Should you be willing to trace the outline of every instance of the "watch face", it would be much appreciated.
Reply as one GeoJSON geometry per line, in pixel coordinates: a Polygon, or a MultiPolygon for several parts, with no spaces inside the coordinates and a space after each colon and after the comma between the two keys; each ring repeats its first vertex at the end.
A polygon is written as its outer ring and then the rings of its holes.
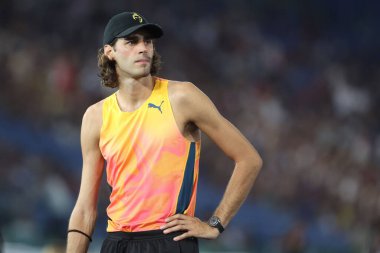
{"type": "Polygon", "coordinates": [[[211,226],[215,226],[219,223],[219,219],[217,217],[213,216],[212,216],[209,221],[209,222],[211,226]]]}

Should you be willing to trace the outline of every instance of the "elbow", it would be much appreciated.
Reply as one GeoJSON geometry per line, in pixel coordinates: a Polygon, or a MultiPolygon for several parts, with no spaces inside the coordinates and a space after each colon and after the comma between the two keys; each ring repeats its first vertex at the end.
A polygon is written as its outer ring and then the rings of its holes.
{"type": "Polygon", "coordinates": [[[257,176],[257,175],[260,171],[263,165],[263,161],[259,154],[254,150],[248,155],[247,156],[247,162],[248,166],[251,170],[253,175],[257,176]]]}
{"type": "Polygon", "coordinates": [[[91,223],[95,221],[97,217],[97,211],[96,207],[93,207],[93,208],[77,205],[76,205],[72,213],[72,218],[81,220],[87,223],[87,222],[91,223]]]}
{"type": "Polygon", "coordinates": [[[261,169],[263,165],[263,161],[261,157],[256,152],[256,154],[252,159],[252,166],[255,172],[256,170],[257,174],[261,169]]]}
{"type": "Polygon", "coordinates": [[[263,161],[259,154],[253,149],[241,156],[240,159],[235,160],[236,164],[237,165],[248,173],[255,176],[256,177],[263,165],[263,161]]]}

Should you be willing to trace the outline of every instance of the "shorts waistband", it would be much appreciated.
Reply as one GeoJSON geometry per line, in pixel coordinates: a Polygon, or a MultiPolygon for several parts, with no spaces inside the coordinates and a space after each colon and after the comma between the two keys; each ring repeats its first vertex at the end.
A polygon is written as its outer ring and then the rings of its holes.
{"type": "Polygon", "coordinates": [[[108,238],[114,239],[137,240],[156,239],[161,238],[172,238],[185,232],[183,231],[179,231],[167,234],[163,234],[163,230],[149,230],[151,231],[131,232],[125,232],[121,231],[113,232],[107,232],[108,236],[108,238]]]}

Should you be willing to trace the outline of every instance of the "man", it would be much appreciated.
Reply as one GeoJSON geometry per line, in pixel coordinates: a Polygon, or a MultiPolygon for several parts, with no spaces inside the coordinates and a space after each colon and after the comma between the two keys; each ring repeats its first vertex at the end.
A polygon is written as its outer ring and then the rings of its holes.
{"type": "Polygon", "coordinates": [[[103,243],[102,252],[198,252],[197,238],[216,239],[224,230],[247,196],[261,167],[262,161],[254,148],[232,124],[222,117],[208,97],[191,83],[166,80],[155,76],[159,62],[152,39],[161,37],[163,33],[160,26],[150,23],[138,13],[124,12],[111,18],[105,29],[102,48],[97,58],[103,85],[119,88],[114,94],[88,108],[83,117],[81,136],[83,159],[82,179],[78,199],[70,219],[67,252],[87,252],[96,219],[98,191],[103,170],[104,160],[106,160],[107,183],[111,186],[110,204],[107,209],[108,221],[108,236],[103,243]],[[235,161],[235,167],[221,202],[208,222],[204,222],[194,217],[200,148],[200,130],[208,135],[226,155],[235,161]]]}

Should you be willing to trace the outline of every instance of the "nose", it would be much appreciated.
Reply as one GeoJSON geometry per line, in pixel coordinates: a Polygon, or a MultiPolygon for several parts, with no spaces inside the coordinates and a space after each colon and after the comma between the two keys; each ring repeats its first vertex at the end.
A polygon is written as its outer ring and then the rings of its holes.
{"type": "Polygon", "coordinates": [[[145,42],[144,40],[140,40],[138,43],[138,45],[137,45],[139,53],[144,53],[148,51],[148,46],[145,42]]]}

